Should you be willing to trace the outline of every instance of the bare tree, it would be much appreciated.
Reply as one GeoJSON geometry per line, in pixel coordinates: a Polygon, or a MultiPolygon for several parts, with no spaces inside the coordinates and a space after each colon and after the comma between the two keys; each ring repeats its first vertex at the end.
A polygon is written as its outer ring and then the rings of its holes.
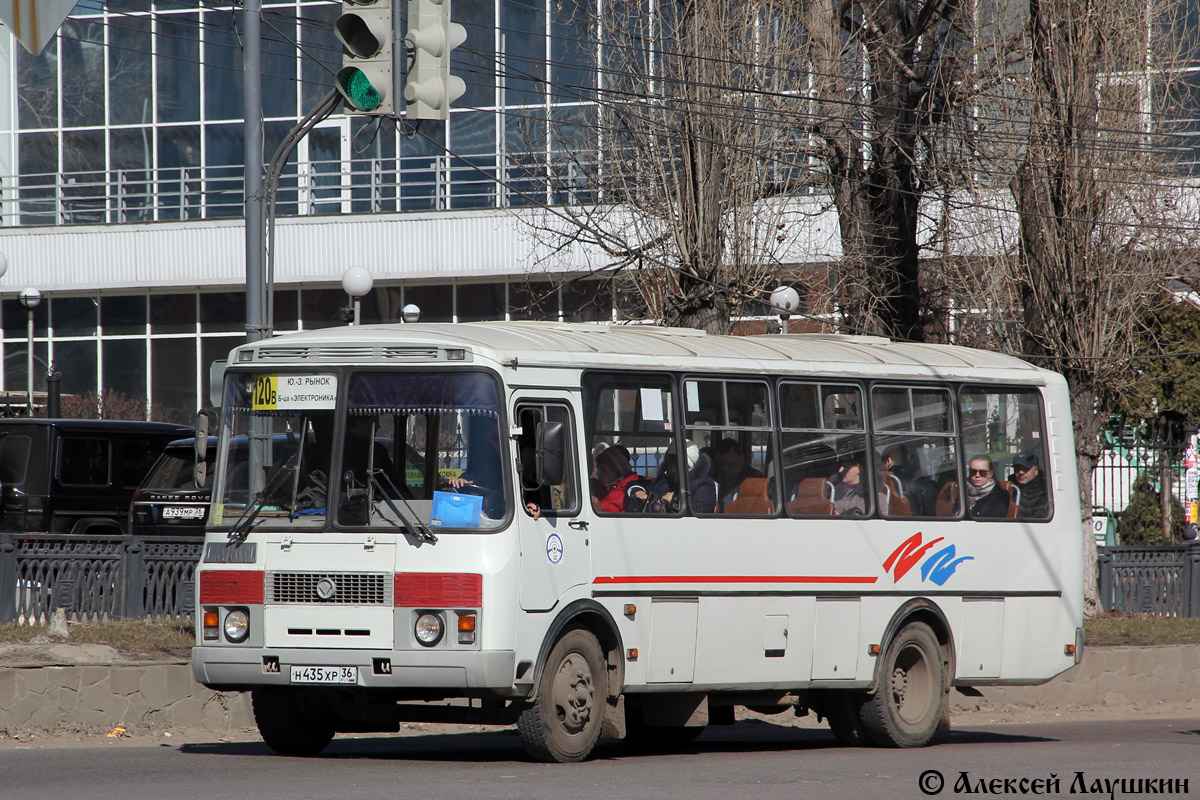
{"type": "Polygon", "coordinates": [[[1003,80],[1011,49],[1017,11],[1003,0],[987,3],[964,0],[901,1],[857,0],[832,4],[806,1],[792,6],[805,32],[811,74],[810,107],[802,118],[838,213],[843,256],[838,268],[842,310],[852,328],[883,333],[910,340],[923,340],[931,320],[920,269],[923,249],[936,245],[936,237],[922,236],[922,202],[947,196],[979,170],[980,126],[975,103],[1003,80]]]}
{"type": "Polygon", "coordinates": [[[980,11],[973,0],[856,0],[834,5],[816,0],[666,0],[656,3],[615,0],[587,20],[598,84],[580,97],[596,103],[596,114],[583,124],[549,126],[548,198],[567,201],[539,218],[538,241],[557,253],[600,252],[594,269],[631,272],[652,316],[676,324],[728,331],[728,317],[771,284],[788,247],[807,225],[797,197],[825,197],[838,216],[842,252],[828,294],[851,328],[922,340],[930,318],[921,286],[922,202],[931,192],[947,193],[972,171],[979,125],[971,117],[972,99],[1005,78],[1004,63],[1022,22],[999,0],[980,11]],[[980,15],[997,18],[982,25],[980,15]]]}
{"type": "MultiPolygon", "coordinates": [[[[1031,0],[1029,22],[1030,55],[1028,140],[1013,186],[1020,219],[1018,257],[1012,261],[1013,278],[1020,291],[1024,328],[1024,352],[1065,375],[1071,390],[1082,509],[1090,515],[1091,477],[1100,450],[1099,433],[1105,419],[1105,397],[1120,393],[1131,377],[1134,331],[1180,256],[1196,246],[1194,226],[1179,224],[1183,185],[1173,174],[1168,120],[1159,117],[1176,86],[1180,39],[1172,30],[1175,21],[1153,0],[1136,4],[1115,0],[1031,0]]],[[[1085,565],[1095,570],[1094,538],[1085,529],[1085,565]]],[[[1097,597],[1092,573],[1084,582],[1093,609],[1097,597]]]]}
{"type": "Polygon", "coordinates": [[[790,223],[784,212],[798,186],[812,183],[804,163],[802,134],[777,112],[776,96],[791,100],[803,61],[796,44],[802,38],[793,21],[773,10],[770,3],[739,0],[668,0],[647,6],[639,0],[612,0],[587,22],[596,45],[596,111],[592,125],[551,127],[553,157],[548,169],[551,197],[578,201],[557,207],[537,221],[539,239],[557,253],[586,245],[585,250],[602,254],[594,270],[631,273],[649,314],[668,323],[728,333],[731,317],[772,284],[790,223]]]}
{"type": "Polygon", "coordinates": [[[64,395],[61,402],[62,406],[62,418],[73,419],[147,420],[152,421],[183,421],[171,418],[179,415],[170,409],[158,403],[147,404],[145,398],[115,390],[107,389],[102,392],[91,390],[81,395],[64,395]]]}

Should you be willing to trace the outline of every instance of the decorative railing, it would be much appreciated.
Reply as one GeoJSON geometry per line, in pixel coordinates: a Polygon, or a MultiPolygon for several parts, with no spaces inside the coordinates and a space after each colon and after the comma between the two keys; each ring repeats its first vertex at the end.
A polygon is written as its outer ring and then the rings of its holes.
{"type": "Polygon", "coordinates": [[[1101,605],[1106,610],[1176,617],[1200,617],[1200,541],[1181,545],[1101,547],[1099,557],[1099,582],[1101,605]]]}
{"type": "Polygon", "coordinates": [[[202,551],[202,537],[85,536],[69,534],[36,534],[4,533],[0,535],[0,622],[45,623],[56,609],[63,608],[69,621],[91,621],[121,618],[176,618],[192,616],[194,603],[194,573],[202,551]]]}
{"type": "MultiPolygon", "coordinates": [[[[467,209],[591,202],[595,199],[574,163],[549,164],[532,156],[422,156],[344,161],[313,161],[290,165],[279,183],[276,214],[283,216],[467,209]]],[[[0,176],[0,223],[7,226],[97,225],[242,217],[244,210],[242,166],[179,167],[0,176]]]]}

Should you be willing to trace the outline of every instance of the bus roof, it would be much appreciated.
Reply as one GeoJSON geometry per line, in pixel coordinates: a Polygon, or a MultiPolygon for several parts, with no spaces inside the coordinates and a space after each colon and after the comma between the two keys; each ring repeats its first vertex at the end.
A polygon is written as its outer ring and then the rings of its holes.
{"type": "Polygon", "coordinates": [[[424,361],[443,361],[438,352],[458,348],[471,351],[471,361],[491,360],[500,364],[584,368],[716,369],[729,372],[915,376],[1032,383],[1044,383],[1046,372],[1024,361],[998,353],[955,346],[899,342],[880,337],[825,334],[738,336],[709,335],[701,330],[644,325],[538,322],[480,322],[476,323],[428,323],[349,326],[283,335],[237,348],[255,350],[258,364],[376,363],[415,364],[424,361]]]}

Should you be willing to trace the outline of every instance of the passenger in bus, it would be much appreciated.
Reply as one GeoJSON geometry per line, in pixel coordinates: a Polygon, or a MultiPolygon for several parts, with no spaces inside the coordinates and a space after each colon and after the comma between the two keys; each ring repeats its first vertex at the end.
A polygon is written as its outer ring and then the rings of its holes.
{"type": "Polygon", "coordinates": [[[724,509],[725,505],[735,499],[742,481],[750,477],[760,478],[764,476],[749,465],[744,448],[735,438],[721,439],[717,446],[716,479],[719,486],[720,508],[724,509]]]}
{"type": "Polygon", "coordinates": [[[1017,485],[1020,491],[1019,518],[1044,518],[1049,516],[1049,500],[1044,476],[1040,471],[1038,458],[1036,454],[1025,452],[1014,458],[1012,464],[1012,479],[1017,485]]]}
{"type": "MultiPolygon", "coordinates": [[[[869,490],[865,480],[865,471],[860,460],[856,458],[843,463],[837,473],[830,478],[829,482],[833,489],[833,497],[834,513],[838,515],[859,516],[864,515],[868,512],[866,500],[869,490]]],[[[887,494],[881,487],[878,497],[880,507],[887,508],[887,494]]]]}
{"type": "MultiPolygon", "coordinates": [[[[685,451],[688,465],[688,491],[690,498],[692,512],[696,514],[713,514],[716,508],[716,484],[710,474],[710,462],[708,456],[702,453],[699,446],[688,440],[685,451]]],[[[682,507],[678,461],[674,456],[668,456],[662,463],[657,477],[648,490],[646,499],[657,497],[665,503],[664,513],[677,513],[682,507]]]]}
{"type": "Polygon", "coordinates": [[[969,461],[967,489],[967,502],[972,516],[979,518],[1002,518],[1007,516],[1010,500],[1008,492],[998,485],[994,477],[992,461],[988,455],[976,454],[969,461]]]}
{"type": "Polygon", "coordinates": [[[920,463],[906,443],[896,443],[885,448],[880,457],[883,479],[891,489],[901,487],[900,503],[892,507],[890,513],[896,514],[902,508],[901,515],[932,515],[936,499],[938,487],[936,482],[920,475],[920,463]],[[889,475],[894,476],[895,480],[888,480],[889,475]]]}
{"type": "Polygon", "coordinates": [[[594,508],[598,511],[610,513],[621,513],[625,512],[626,490],[639,480],[639,476],[633,471],[628,459],[618,447],[608,447],[596,456],[596,483],[592,499],[594,508]]]}

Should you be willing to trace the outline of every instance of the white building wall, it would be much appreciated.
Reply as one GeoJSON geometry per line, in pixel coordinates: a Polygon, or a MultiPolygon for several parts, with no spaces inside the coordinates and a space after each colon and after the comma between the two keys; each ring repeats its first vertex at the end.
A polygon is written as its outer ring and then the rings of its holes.
{"type": "MultiPolygon", "coordinates": [[[[336,283],[350,266],[366,266],[377,279],[439,280],[495,278],[536,273],[582,273],[603,268],[608,262],[603,253],[578,246],[556,254],[538,241],[528,222],[545,222],[545,212],[525,209],[329,216],[281,219],[276,234],[275,284],[336,283]]],[[[9,272],[0,282],[0,296],[16,294],[25,286],[35,286],[45,293],[185,287],[227,287],[245,283],[244,223],[239,219],[186,222],[0,229],[0,252],[8,259],[9,272]]],[[[794,234],[779,255],[782,263],[822,261],[841,256],[835,215],[816,199],[798,200],[790,227],[794,234]]]]}

